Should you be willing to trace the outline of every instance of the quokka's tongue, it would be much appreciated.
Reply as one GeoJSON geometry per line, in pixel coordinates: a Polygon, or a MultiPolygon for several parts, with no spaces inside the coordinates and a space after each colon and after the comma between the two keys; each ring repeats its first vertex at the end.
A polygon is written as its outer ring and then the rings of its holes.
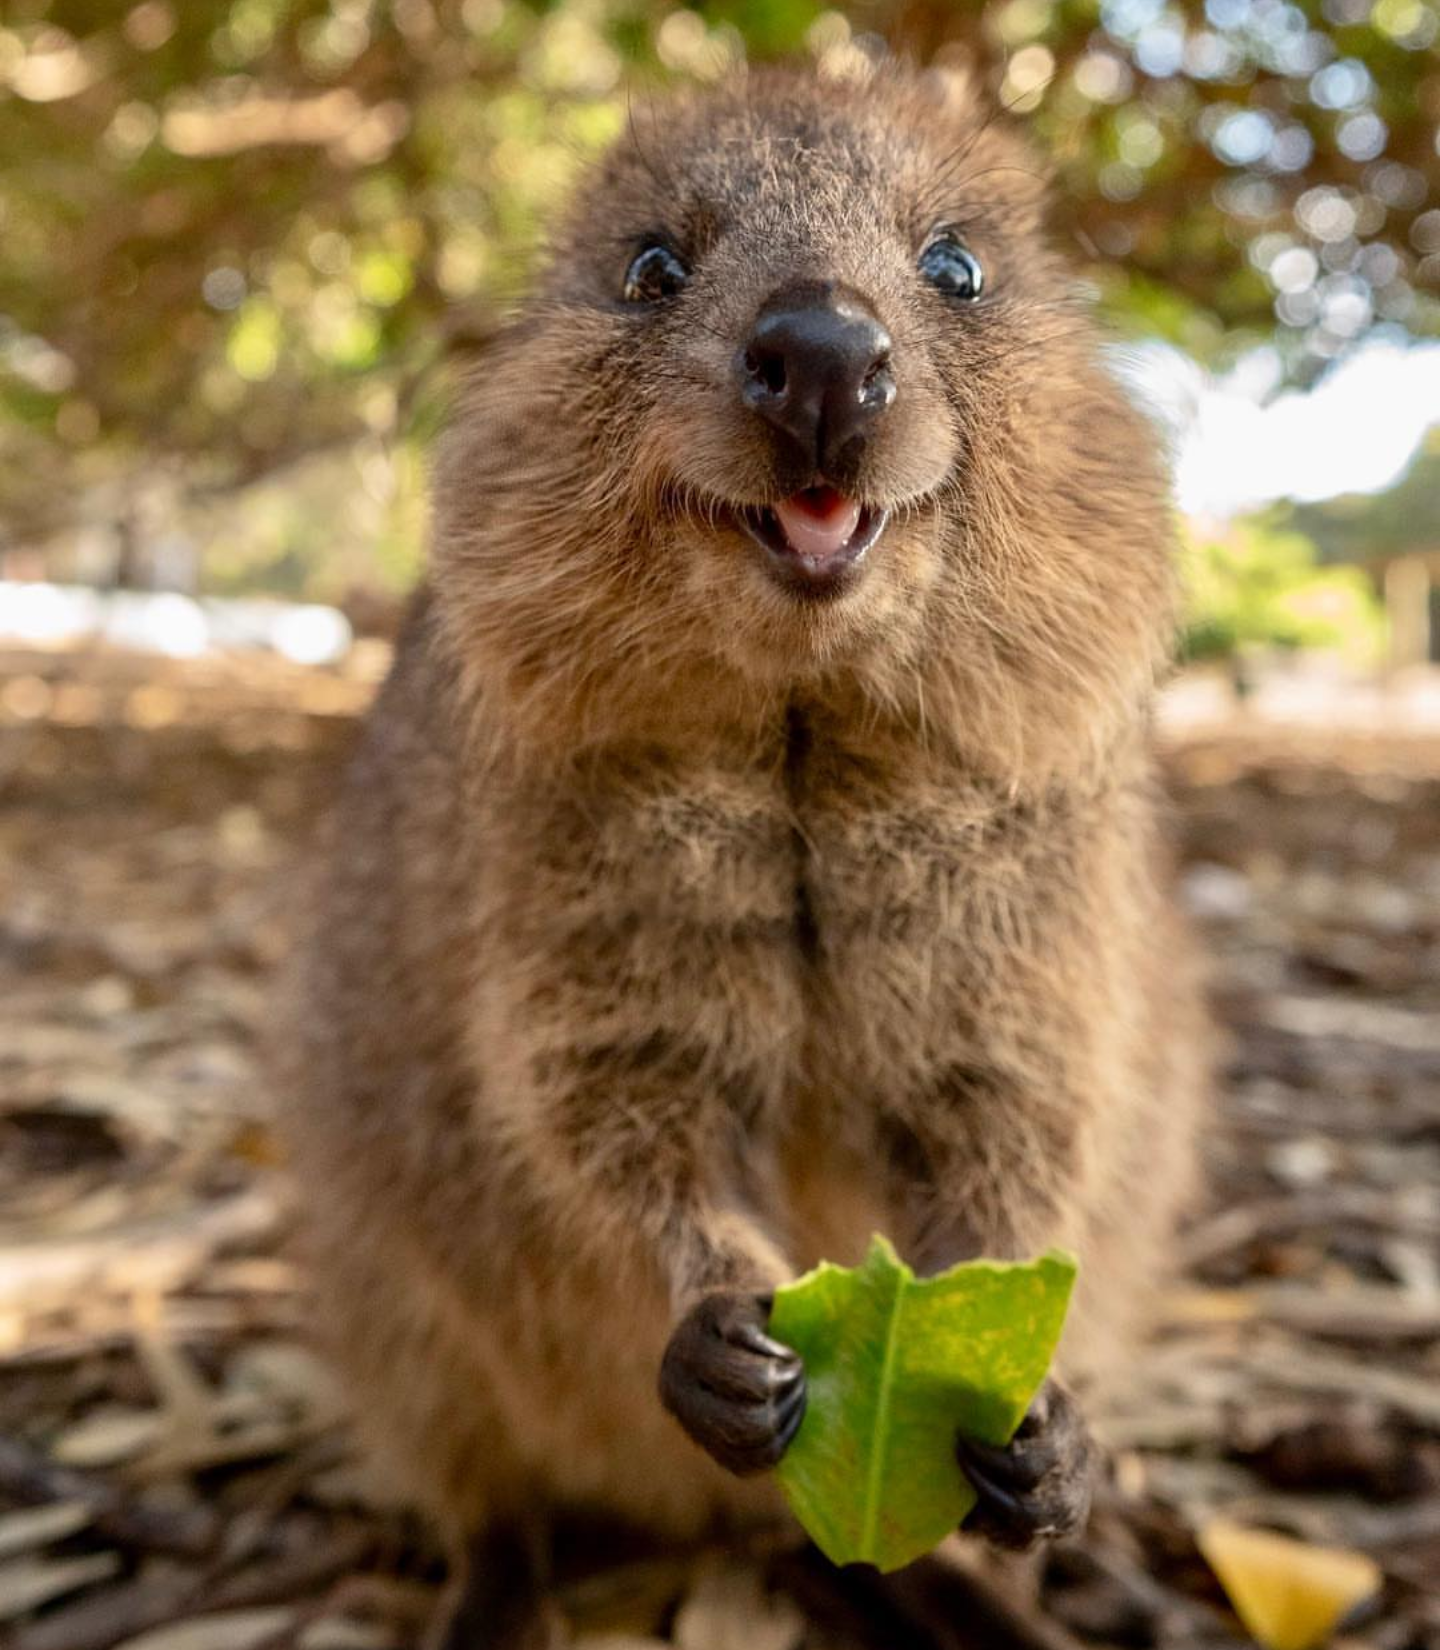
{"type": "Polygon", "coordinates": [[[799,555],[816,560],[826,560],[838,553],[852,538],[858,525],[861,512],[861,505],[830,487],[815,487],[796,494],[773,506],[774,512],[788,545],[799,555]]]}

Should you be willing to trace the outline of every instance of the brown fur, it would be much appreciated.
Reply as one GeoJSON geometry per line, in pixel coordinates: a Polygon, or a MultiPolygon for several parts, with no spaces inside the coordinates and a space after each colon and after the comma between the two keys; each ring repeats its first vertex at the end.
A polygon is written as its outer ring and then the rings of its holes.
{"type": "Polygon", "coordinates": [[[325,846],[314,930],[294,973],[290,1128],[327,1330],[377,1444],[455,1541],[530,1506],[594,1505],[676,1535],[779,1515],[772,1480],[729,1478],[660,1409],[655,1375],[676,1315],[716,1287],[765,1289],[823,1257],[851,1263],[877,1228],[923,1266],[1067,1243],[1082,1255],[1081,1291],[1061,1363],[1081,1383],[1119,1356],[1142,1315],[1186,1183],[1202,1075],[1198,1013],[1185,942],[1165,897],[1147,748],[1148,709],[1171,629],[1170,524],[1152,437],[1106,373],[1070,276],[1042,235],[1043,186],[1028,150],[953,83],[889,69],[861,88],[776,75],[635,114],[630,134],[585,185],[547,276],[463,396],[438,468],[434,568],[340,798],[325,846]],[[765,297],[790,277],[836,279],[863,294],[893,334],[898,397],[867,451],[855,491],[896,511],[856,590],[831,603],[800,602],[772,582],[723,509],[784,494],[774,451],[733,392],[729,360],[765,297]],[[660,312],[634,313],[616,295],[639,236],[664,227],[688,251],[693,283],[660,312]],[[987,296],[959,313],[916,275],[918,248],[937,221],[959,223],[987,269],[987,296]]]}

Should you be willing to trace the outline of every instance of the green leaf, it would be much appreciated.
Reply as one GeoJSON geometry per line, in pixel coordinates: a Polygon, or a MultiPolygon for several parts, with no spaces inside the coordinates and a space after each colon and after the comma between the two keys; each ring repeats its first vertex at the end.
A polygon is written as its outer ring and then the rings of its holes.
{"type": "Polygon", "coordinates": [[[875,1235],[863,1266],[850,1270],[827,1263],[776,1292],[769,1332],[801,1354],[806,1364],[808,1400],[804,1422],[777,1470],[793,1512],[821,1550],[835,1564],[865,1561],[891,1571],[930,1551],[968,1515],[977,1498],[955,1459],[957,1432],[996,1446],[1009,1442],[1042,1383],[1060,1335],[1077,1268],[1074,1258],[1058,1250],[1026,1263],[971,1261],[920,1281],[884,1237],[875,1235]]]}

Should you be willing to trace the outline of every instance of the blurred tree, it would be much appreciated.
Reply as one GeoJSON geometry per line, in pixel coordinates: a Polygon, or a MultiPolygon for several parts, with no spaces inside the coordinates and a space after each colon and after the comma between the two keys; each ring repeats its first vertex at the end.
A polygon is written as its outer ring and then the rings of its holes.
{"type": "Polygon", "coordinates": [[[838,12],[811,0],[479,0],[8,0],[0,16],[0,511],[13,542],[72,516],[78,499],[119,499],[132,478],[220,491],[327,446],[429,427],[439,399],[438,361],[463,350],[518,284],[549,207],[577,162],[623,123],[625,86],[715,74],[737,59],[809,52],[834,65],[883,39],[927,62],[964,55],[984,66],[1007,104],[1028,116],[1058,165],[1062,218],[1116,320],[1210,356],[1273,334],[1301,377],[1377,325],[1426,333],[1440,326],[1440,160],[1435,137],[1440,105],[1440,0],[1008,0],[984,7],[947,0],[860,0],[838,12]]]}
{"type": "Polygon", "coordinates": [[[1292,528],[1282,507],[1192,539],[1184,557],[1189,616],[1183,640],[1185,656],[1192,659],[1226,657],[1269,649],[1327,648],[1341,651],[1362,662],[1372,663],[1379,657],[1384,637],[1382,609],[1372,580],[1357,567],[1318,567],[1315,543],[1292,528]]]}
{"type": "Polygon", "coordinates": [[[1291,509],[1289,523],[1314,543],[1322,561],[1362,564],[1384,594],[1390,634],[1389,658],[1393,664],[1440,663],[1440,426],[1435,425],[1399,482],[1381,494],[1349,494],[1291,509]]]}
{"type": "Polygon", "coordinates": [[[1435,425],[1400,481],[1382,494],[1349,494],[1293,509],[1290,519],[1297,530],[1312,539],[1324,561],[1382,563],[1404,555],[1421,552],[1440,558],[1440,424],[1435,425]]]}

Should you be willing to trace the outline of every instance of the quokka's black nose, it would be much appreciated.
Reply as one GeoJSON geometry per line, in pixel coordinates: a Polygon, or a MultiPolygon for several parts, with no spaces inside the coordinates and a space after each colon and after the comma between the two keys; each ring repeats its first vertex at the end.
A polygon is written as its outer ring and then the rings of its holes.
{"type": "Polygon", "coordinates": [[[739,357],[740,392],[745,404],[797,444],[804,459],[829,478],[840,478],[853,464],[876,421],[894,401],[897,389],[890,365],[891,336],[859,297],[831,285],[808,284],[782,290],[767,300],[739,357]]]}

